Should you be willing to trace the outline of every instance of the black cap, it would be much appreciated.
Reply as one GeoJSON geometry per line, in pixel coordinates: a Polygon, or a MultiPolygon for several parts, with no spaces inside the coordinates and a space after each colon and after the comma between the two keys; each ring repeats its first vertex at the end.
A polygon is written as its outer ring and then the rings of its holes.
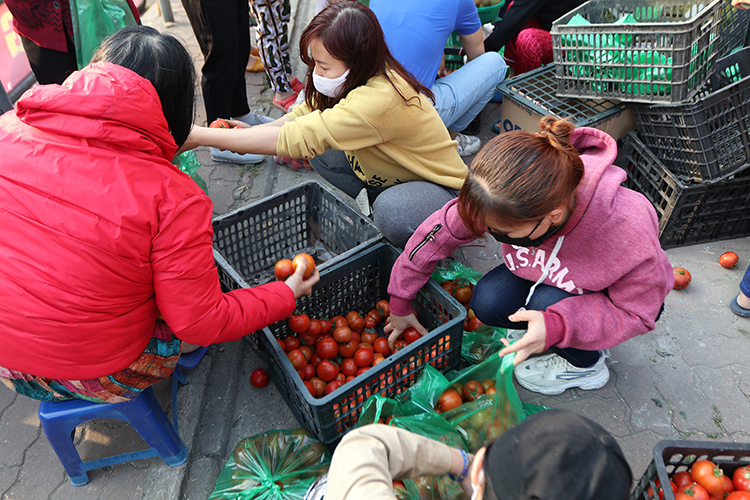
{"type": "Polygon", "coordinates": [[[632,473],[621,449],[611,434],[598,424],[582,416],[563,410],[546,410],[531,416],[508,430],[489,446],[484,459],[484,472],[490,488],[499,500],[627,500],[632,483],[632,473]]]}

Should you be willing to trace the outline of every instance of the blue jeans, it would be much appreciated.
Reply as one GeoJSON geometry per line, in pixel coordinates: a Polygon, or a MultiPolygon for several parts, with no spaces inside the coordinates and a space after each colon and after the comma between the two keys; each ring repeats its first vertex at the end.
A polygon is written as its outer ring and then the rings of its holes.
{"type": "MultiPolygon", "coordinates": [[[[477,317],[484,323],[489,325],[518,330],[527,330],[527,322],[511,322],[508,317],[522,307],[531,310],[545,311],[548,306],[574,295],[553,286],[539,284],[527,306],[525,302],[529,292],[534,283],[519,277],[512,273],[505,265],[501,264],[485,275],[475,286],[470,305],[477,317]]],[[[564,358],[574,366],[584,368],[592,366],[598,361],[601,354],[597,351],[590,351],[573,348],[559,348],[551,345],[550,350],[556,354],[564,358]]]]}
{"type": "Polygon", "coordinates": [[[750,298],[750,265],[744,275],[741,281],[739,286],[742,293],[750,298]]]}
{"type": "Polygon", "coordinates": [[[436,80],[431,89],[435,96],[435,107],[446,126],[450,131],[459,132],[465,129],[481,111],[494,95],[497,85],[503,81],[507,71],[507,67],[503,57],[496,52],[488,52],[476,58],[452,73],[436,80]]]}

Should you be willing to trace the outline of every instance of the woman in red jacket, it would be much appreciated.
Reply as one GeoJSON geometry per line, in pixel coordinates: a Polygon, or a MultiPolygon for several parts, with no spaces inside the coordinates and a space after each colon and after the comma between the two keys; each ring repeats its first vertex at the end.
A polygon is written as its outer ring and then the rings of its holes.
{"type": "Polygon", "coordinates": [[[235,340],[286,317],[295,310],[295,298],[309,293],[319,274],[303,281],[300,269],[286,281],[222,293],[212,251],[211,199],[186,175],[170,162],[189,134],[193,115],[194,71],[190,55],[177,39],[142,25],[123,29],[103,42],[89,66],[71,75],[62,86],[50,85],[33,88],[18,100],[15,111],[0,116],[0,166],[0,223],[3,235],[0,247],[0,379],[16,392],[42,400],[81,398],[105,403],[133,399],[142,389],[170,375],[182,350],[235,340]]]}

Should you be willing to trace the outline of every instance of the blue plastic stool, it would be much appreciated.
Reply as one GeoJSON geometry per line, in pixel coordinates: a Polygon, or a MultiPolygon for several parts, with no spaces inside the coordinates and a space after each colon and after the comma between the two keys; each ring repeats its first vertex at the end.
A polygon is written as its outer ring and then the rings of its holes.
{"type": "Polygon", "coordinates": [[[58,402],[41,402],[38,413],[42,428],[47,438],[69,476],[73,486],[80,486],[89,483],[87,471],[120,463],[151,457],[159,457],[170,467],[181,465],[186,461],[189,451],[177,432],[176,406],[172,408],[175,416],[173,425],[155,398],[152,388],[148,387],[131,401],[109,404],[96,403],[83,400],[73,400],[58,402]],[[71,434],[75,427],[87,421],[104,418],[110,418],[125,421],[134,427],[151,448],[142,451],[126,453],[88,462],[82,462],[73,442],[71,434]]]}

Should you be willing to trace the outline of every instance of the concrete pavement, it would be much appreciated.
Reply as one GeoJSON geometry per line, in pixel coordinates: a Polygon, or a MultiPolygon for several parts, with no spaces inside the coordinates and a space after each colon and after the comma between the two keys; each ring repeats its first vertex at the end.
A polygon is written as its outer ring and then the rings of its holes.
{"type": "MultiPolygon", "coordinates": [[[[616,436],[630,462],[635,478],[639,479],[651,459],[654,444],[663,439],[720,440],[750,443],[748,419],[750,388],[750,373],[746,368],[750,352],[750,321],[733,315],[727,307],[750,260],[750,238],[725,241],[668,250],[673,265],[689,268],[694,279],[688,289],[669,293],[664,312],[654,332],[629,341],[611,350],[611,381],[598,391],[571,390],[552,398],[518,389],[523,400],[552,407],[570,409],[597,421],[616,436]],[[718,265],[718,256],[727,249],[740,254],[740,265],[729,271],[718,265]]],[[[212,346],[203,361],[188,376],[189,384],[178,391],[178,411],[181,435],[190,449],[188,463],[172,469],[156,458],[91,471],[89,485],[73,488],[40,429],[37,414],[38,403],[0,387],[0,496],[5,500],[157,499],[205,499],[212,492],[218,472],[239,440],[263,431],[300,427],[273,384],[259,390],[248,384],[251,371],[267,364],[246,341],[212,346]]],[[[198,171],[207,183],[217,216],[311,178],[323,182],[314,172],[296,172],[269,159],[257,167],[242,167],[212,162],[206,148],[196,150],[203,167],[198,171]]],[[[115,421],[94,421],[79,427],[76,437],[80,453],[89,460],[138,446],[139,437],[128,427],[115,421]]],[[[167,28],[153,6],[143,17],[143,22],[175,34],[187,43],[199,69],[202,58],[179,0],[171,3],[176,23],[167,28]]],[[[484,273],[500,262],[495,241],[481,240],[458,250],[453,257],[484,273]]],[[[271,103],[272,94],[264,83],[264,74],[246,74],[251,109],[274,116],[282,115],[271,103]]],[[[296,46],[301,29],[314,14],[314,2],[303,0],[293,4],[292,48],[296,46]]],[[[499,117],[501,105],[490,103],[483,113],[482,141],[492,138],[490,127],[499,117]]],[[[172,414],[169,381],[158,385],[157,392],[167,411],[172,414]]],[[[199,123],[206,119],[201,101],[196,105],[199,123]]]]}

